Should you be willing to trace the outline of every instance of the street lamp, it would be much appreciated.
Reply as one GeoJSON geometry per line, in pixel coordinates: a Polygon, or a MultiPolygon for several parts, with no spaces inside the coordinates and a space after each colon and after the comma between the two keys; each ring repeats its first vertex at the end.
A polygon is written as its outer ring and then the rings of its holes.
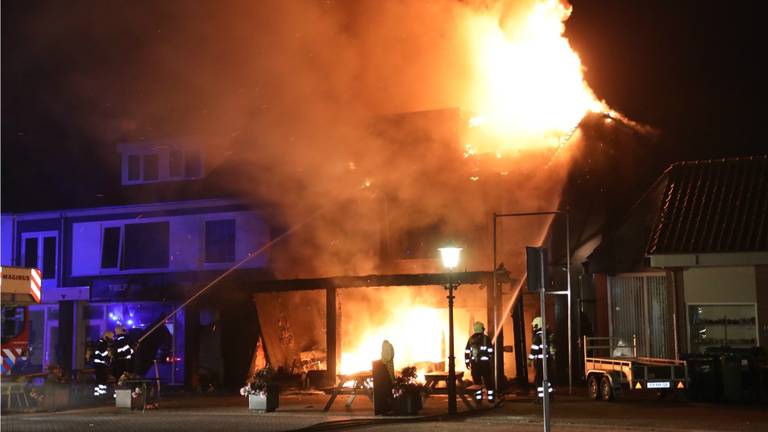
{"type": "Polygon", "coordinates": [[[449,293],[447,297],[448,301],[449,323],[449,350],[448,365],[449,367],[447,385],[448,389],[448,407],[449,415],[454,415],[457,413],[456,390],[455,358],[454,351],[454,331],[453,314],[454,290],[458,288],[459,283],[454,283],[451,278],[452,272],[459,264],[460,253],[462,249],[454,246],[439,248],[443,265],[448,271],[448,279],[445,288],[449,293]]]}

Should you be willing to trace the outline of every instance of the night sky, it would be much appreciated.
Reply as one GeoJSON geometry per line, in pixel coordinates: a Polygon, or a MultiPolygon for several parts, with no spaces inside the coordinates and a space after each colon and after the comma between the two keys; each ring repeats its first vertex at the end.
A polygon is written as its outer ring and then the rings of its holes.
{"type": "MultiPolygon", "coordinates": [[[[2,212],[42,209],[71,208],[84,197],[104,193],[118,181],[113,144],[119,141],[190,134],[189,122],[209,118],[218,125],[228,125],[225,114],[217,110],[216,80],[247,83],[250,72],[268,63],[269,56],[254,55],[240,42],[242,30],[260,26],[238,17],[238,2],[149,1],[145,2],[14,1],[2,3],[2,212]]],[[[574,11],[566,26],[566,35],[586,66],[585,78],[598,97],[628,117],[661,130],[661,139],[648,150],[657,153],[662,166],[675,161],[766,154],[764,104],[766,94],[765,69],[764,2],[680,1],[649,2],[592,0],[573,0],[574,11]]],[[[333,6],[355,10],[354,1],[333,6]]],[[[648,172],[648,179],[656,178],[661,172],[648,172]]]]}

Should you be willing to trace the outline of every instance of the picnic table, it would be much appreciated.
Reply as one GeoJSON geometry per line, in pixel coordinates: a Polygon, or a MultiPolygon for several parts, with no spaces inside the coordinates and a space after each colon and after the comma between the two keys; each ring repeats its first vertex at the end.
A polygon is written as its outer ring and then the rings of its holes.
{"type": "MultiPolygon", "coordinates": [[[[448,372],[431,372],[425,374],[425,379],[426,395],[435,394],[448,394],[448,390],[447,388],[449,376],[448,372]],[[445,387],[437,387],[441,382],[445,383],[445,387]]],[[[467,407],[468,409],[472,410],[476,408],[467,396],[466,388],[462,380],[464,372],[460,371],[455,373],[456,387],[456,392],[459,397],[467,407]]]]}
{"type": "Polygon", "coordinates": [[[348,395],[349,397],[346,403],[346,407],[350,408],[353,402],[358,395],[364,395],[372,401],[373,397],[373,375],[372,371],[363,371],[350,374],[337,374],[337,384],[333,387],[324,390],[325,393],[331,395],[323,410],[325,413],[329,410],[333,404],[337,396],[342,395],[348,395]],[[344,385],[351,382],[351,386],[344,385]]]}

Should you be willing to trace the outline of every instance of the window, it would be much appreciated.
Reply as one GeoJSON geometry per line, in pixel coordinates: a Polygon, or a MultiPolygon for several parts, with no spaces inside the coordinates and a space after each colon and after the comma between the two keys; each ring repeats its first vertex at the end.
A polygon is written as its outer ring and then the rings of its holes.
{"type": "Polygon", "coordinates": [[[195,178],[200,177],[201,173],[201,161],[199,152],[195,151],[189,151],[185,153],[185,177],[191,178],[195,178]]]}
{"type": "Polygon", "coordinates": [[[671,345],[668,331],[672,326],[671,319],[670,304],[665,275],[649,273],[645,275],[620,275],[609,277],[609,312],[610,336],[621,339],[625,344],[632,346],[635,338],[638,355],[646,357],[663,358],[671,356],[671,345]]]}
{"type": "Polygon", "coordinates": [[[42,279],[51,279],[55,278],[56,256],[56,251],[57,241],[56,237],[47,236],[43,238],[42,270],[42,279]]]}
{"type": "Polygon", "coordinates": [[[25,267],[34,268],[38,267],[38,237],[32,237],[30,238],[26,238],[24,244],[24,261],[23,266],[25,267]]]}
{"type": "Polygon", "coordinates": [[[121,227],[106,227],[103,231],[101,257],[101,268],[105,269],[110,268],[117,268],[120,261],[120,253],[121,227]]]}
{"type": "Polygon", "coordinates": [[[205,225],[205,263],[222,263],[233,262],[235,258],[235,220],[225,220],[207,221],[205,225]]]}
{"type": "Polygon", "coordinates": [[[86,306],[84,312],[84,318],[88,320],[104,320],[104,309],[103,305],[97,304],[90,304],[86,306]]]}
{"type": "Polygon", "coordinates": [[[169,265],[169,222],[157,222],[151,223],[125,224],[125,228],[123,255],[123,268],[128,270],[132,269],[165,268],[169,265]]]}
{"type": "Polygon", "coordinates": [[[149,154],[143,156],[143,181],[157,181],[159,178],[159,159],[157,154],[149,154]]]}
{"type": "Polygon", "coordinates": [[[728,346],[742,348],[753,347],[757,345],[756,309],[754,304],[689,304],[688,309],[690,345],[690,352],[703,353],[708,348],[713,347],[728,346]]]}
{"type": "Polygon", "coordinates": [[[42,233],[26,233],[22,234],[22,248],[23,266],[40,269],[43,279],[56,279],[57,249],[57,237],[56,232],[44,232],[42,233]]]}
{"type": "Polygon", "coordinates": [[[141,169],[140,162],[140,157],[137,155],[129,155],[127,159],[127,177],[128,181],[136,181],[140,180],[141,169]]]}
{"type": "Polygon", "coordinates": [[[177,150],[171,150],[169,153],[169,177],[181,177],[183,173],[182,171],[183,163],[183,156],[181,152],[177,150]]]}

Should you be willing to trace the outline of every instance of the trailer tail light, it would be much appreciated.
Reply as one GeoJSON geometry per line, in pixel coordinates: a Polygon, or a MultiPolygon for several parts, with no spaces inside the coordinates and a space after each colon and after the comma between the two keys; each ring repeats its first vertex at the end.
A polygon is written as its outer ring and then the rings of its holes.
{"type": "Polygon", "coordinates": [[[637,382],[635,385],[635,389],[642,389],[642,386],[640,382],[637,382]]]}
{"type": "Polygon", "coordinates": [[[684,383],[681,380],[679,383],[678,381],[676,388],[679,389],[684,389],[685,387],[684,383]]]}

